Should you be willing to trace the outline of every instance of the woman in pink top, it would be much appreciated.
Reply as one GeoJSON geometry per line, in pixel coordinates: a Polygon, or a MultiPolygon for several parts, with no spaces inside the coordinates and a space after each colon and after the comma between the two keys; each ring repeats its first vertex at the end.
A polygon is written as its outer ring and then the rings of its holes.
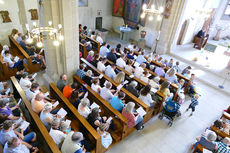
{"type": "Polygon", "coordinates": [[[137,130],[142,130],[144,128],[143,123],[143,117],[138,114],[139,113],[133,112],[133,110],[135,106],[136,105],[132,102],[130,102],[123,108],[122,113],[122,115],[126,117],[128,120],[128,126],[129,128],[133,128],[135,126],[137,130]]]}

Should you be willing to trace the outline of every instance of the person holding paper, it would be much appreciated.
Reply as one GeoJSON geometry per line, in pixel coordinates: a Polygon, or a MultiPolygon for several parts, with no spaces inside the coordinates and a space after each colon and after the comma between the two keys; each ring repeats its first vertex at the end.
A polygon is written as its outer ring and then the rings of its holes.
{"type": "Polygon", "coordinates": [[[152,108],[153,106],[154,108],[154,102],[150,93],[151,89],[151,87],[149,84],[147,85],[143,88],[142,88],[140,92],[140,96],[138,98],[146,104],[152,108]]]}
{"type": "Polygon", "coordinates": [[[113,97],[118,95],[119,90],[118,90],[115,92],[116,91],[110,88],[112,88],[112,84],[109,82],[107,82],[105,86],[105,87],[102,88],[100,94],[100,96],[108,102],[113,98],[113,97]],[[111,93],[116,92],[114,94],[114,95],[111,93]]]}
{"type": "Polygon", "coordinates": [[[90,102],[88,98],[84,98],[82,99],[81,100],[81,101],[78,107],[78,111],[80,115],[81,115],[85,118],[87,118],[91,111],[89,107],[90,102]]]}
{"type": "Polygon", "coordinates": [[[123,100],[125,97],[125,93],[121,92],[120,93],[119,91],[118,96],[115,96],[111,99],[110,104],[111,106],[117,110],[117,111],[122,112],[123,107],[124,109],[124,106],[125,102],[124,104],[123,100]]]}
{"type": "Polygon", "coordinates": [[[31,88],[29,89],[27,89],[26,94],[27,99],[30,101],[40,92],[39,88],[40,90],[40,87],[38,83],[32,83],[31,88]]]}
{"type": "Polygon", "coordinates": [[[23,60],[18,60],[17,62],[12,60],[11,58],[12,56],[9,51],[5,51],[5,58],[4,56],[3,61],[7,63],[7,65],[11,68],[16,68],[20,66],[23,66],[23,60]]]}
{"type": "Polygon", "coordinates": [[[5,145],[4,148],[3,153],[30,153],[30,150],[32,153],[36,153],[40,150],[36,147],[33,147],[33,146],[24,142],[20,142],[22,141],[16,137],[12,137],[5,145]]]}
{"type": "Polygon", "coordinates": [[[135,96],[138,97],[139,96],[139,92],[136,88],[138,84],[136,81],[131,81],[130,84],[126,87],[126,91],[127,90],[135,96]]]}
{"type": "Polygon", "coordinates": [[[132,66],[134,62],[133,60],[128,60],[128,64],[125,66],[125,70],[132,74],[136,71],[135,70],[132,66]]]}
{"type": "Polygon", "coordinates": [[[86,74],[83,78],[82,80],[87,84],[90,86],[91,86],[93,78],[94,79],[98,79],[97,75],[95,78],[93,75],[93,74],[91,70],[88,70],[86,73],[86,74]]]}
{"type": "Polygon", "coordinates": [[[140,78],[141,77],[143,73],[145,68],[146,68],[146,64],[144,63],[140,64],[142,65],[136,67],[135,69],[134,76],[138,78],[140,78]]]}
{"type": "Polygon", "coordinates": [[[52,104],[50,103],[46,103],[44,106],[44,108],[40,114],[40,118],[41,120],[44,124],[47,129],[50,129],[51,125],[51,122],[54,116],[55,115],[51,114],[52,108],[52,104]]]}
{"type": "Polygon", "coordinates": [[[105,62],[106,64],[107,60],[106,58],[102,58],[101,61],[100,60],[97,64],[97,69],[102,72],[104,73],[106,69],[105,62]]]}
{"type": "Polygon", "coordinates": [[[125,78],[125,73],[121,71],[121,73],[120,71],[114,79],[114,83],[115,82],[118,84],[122,84],[124,82],[125,78]]]}
{"type": "Polygon", "coordinates": [[[100,82],[98,78],[92,80],[92,85],[91,86],[92,90],[93,90],[98,93],[100,93],[101,89],[100,82]]]}
{"type": "Polygon", "coordinates": [[[54,141],[58,146],[60,149],[61,147],[61,145],[65,138],[66,138],[67,134],[63,133],[65,132],[60,130],[59,129],[61,125],[60,118],[54,117],[51,122],[51,128],[49,132],[50,136],[52,137],[54,141]]]}
{"type": "Polygon", "coordinates": [[[0,112],[1,114],[5,114],[7,117],[7,119],[12,120],[17,120],[21,117],[19,116],[15,116],[13,113],[13,111],[19,108],[19,106],[17,105],[11,108],[8,106],[8,102],[4,101],[5,100],[0,100],[0,112]]]}
{"type": "Polygon", "coordinates": [[[126,64],[126,61],[124,60],[126,56],[124,55],[126,54],[121,54],[120,59],[119,57],[116,61],[116,65],[122,68],[125,68],[126,64]]]}
{"type": "Polygon", "coordinates": [[[110,65],[112,66],[109,65],[106,67],[105,74],[106,75],[112,79],[114,79],[116,77],[115,68],[116,70],[116,65],[114,64],[110,65]]]}
{"type": "Polygon", "coordinates": [[[178,83],[177,78],[178,77],[174,74],[176,74],[176,70],[174,68],[170,68],[165,75],[165,79],[166,79],[170,82],[177,84],[178,83]]]}
{"type": "Polygon", "coordinates": [[[26,92],[29,88],[30,90],[30,88],[32,84],[32,83],[29,78],[27,74],[28,73],[24,73],[23,72],[22,77],[19,82],[19,83],[24,92],[26,92]]]}
{"type": "Polygon", "coordinates": [[[45,103],[47,103],[47,101],[45,101],[44,96],[45,95],[41,92],[37,94],[31,101],[32,110],[38,114],[44,109],[45,103]]]}
{"type": "Polygon", "coordinates": [[[143,73],[143,74],[140,78],[140,80],[144,81],[145,83],[149,83],[149,77],[148,79],[149,73],[146,69],[143,73]]]}
{"type": "Polygon", "coordinates": [[[159,84],[160,78],[161,77],[158,76],[154,77],[154,78],[150,80],[149,84],[150,84],[152,88],[159,89],[159,84]]]}
{"type": "Polygon", "coordinates": [[[102,123],[106,123],[106,130],[108,130],[110,125],[111,124],[107,123],[106,122],[107,118],[106,116],[102,117],[100,117],[100,109],[98,107],[94,107],[96,108],[93,108],[91,112],[88,116],[87,120],[91,126],[95,129],[97,129],[102,123]]]}
{"type": "Polygon", "coordinates": [[[86,59],[89,63],[93,61],[94,59],[94,51],[90,50],[92,51],[89,51],[88,56],[87,55],[86,59]]]}
{"type": "Polygon", "coordinates": [[[46,66],[46,64],[44,56],[40,55],[40,52],[38,55],[36,52],[36,48],[37,47],[33,46],[29,49],[29,56],[31,57],[33,61],[32,62],[34,61],[41,64],[41,67],[45,68],[46,66]]]}
{"type": "Polygon", "coordinates": [[[23,135],[24,130],[23,132],[22,128],[20,132],[18,132],[18,131],[14,129],[14,122],[10,120],[6,120],[3,124],[3,128],[0,133],[0,143],[3,145],[13,137],[17,137],[21,139],[23,144],[24,143],[25,143],[29,145],[28,143],[31,142],[35,142],[36,140],[36,134],[35,132],[31,132],[25,135],[23,135]]]}
{"type": "Polygon", "coordinates": [[[128,102],[126,106],[124,107],[122,111],[122,115],[126,117],[128,121],[128,127],[131,128],[136,127],[137,130],[142,130],[144,128],[143,123],[143,117],[133,111],[135,106],[136,105],[132,102],[128,102]]]}
{"type": "Polygon", "coordinates": [[[111,133],[109,133],[106,131],[107,125],[104,123],[100,125],[98,129],[97,127],[97,131],[101,137],[101,142],[103,146],[107,149],[112,143],[112,138],[110,134],[111,133]]]}

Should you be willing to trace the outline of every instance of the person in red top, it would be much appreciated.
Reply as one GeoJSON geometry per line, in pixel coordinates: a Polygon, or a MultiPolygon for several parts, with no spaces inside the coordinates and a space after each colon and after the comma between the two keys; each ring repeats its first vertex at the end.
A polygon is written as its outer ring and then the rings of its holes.
{"type": "Polygon", "coordinates": [[[78,84],[76,83],[72,83],[71,86],[67,85],[63,88],[63,95],[67,98],[69,98],[73,91],[77,89],[78,88],[78,84]]]}
{"type": "Polygon", "coordinates": [[[129,128],[133,128],[135,126],[137,130],[142,130],[144,128],[143,123],[143,117],[138,114],[139,113],[133,112],[133,110],[135,106],[136,105],[132,102],[130,102],[123,108],[122,113],[122,115],[126,117],[128,121],[128,126],[129,128]]]}
{"type": "Polygon", "coordinates": [[[82,29],[82,25],[80,23],[79,25],[79,35],[81,33],[82,29]]]}

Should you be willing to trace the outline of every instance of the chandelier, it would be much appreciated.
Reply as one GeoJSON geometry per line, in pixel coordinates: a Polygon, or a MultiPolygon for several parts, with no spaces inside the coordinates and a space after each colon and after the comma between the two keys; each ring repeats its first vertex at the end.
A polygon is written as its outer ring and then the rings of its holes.
{"type": "Polygon", "coordinates": [[[27,34],[28,32],[28,37],[26,41],[27,43],[31,44],[35,40],[37,47],[41,48],[42,46],[43,48],[43,40],[45,39],[49,39],[53,40],[53,45],[55,46],[59,46],[61,40],[62,41],[64,39],[63,35],[61,33],[62,25],[60,24],[58,24],[58,28],[54,28],[52,25],[52,21],[49,21],[48,24],[50,26],[43,27],[39,27],[36,22],[33,22],[33,27],[30,31],[29,25],[27,24],[26,23],[27,34]]]}
{"type": "Polygon", "coordinates": [[[164,11],[164,9],[161,5],[159,8],[160,9],[156,9],[154,4],[152,4],[150,8],[145,2],[142,7],[142,13],[140,17],[143,18],[145,18],[147,14],[148,16],[149,14],[149,18],[148,18],[151,22],[153,19],[153,15],[157,15],[157,19],[159,22],[162,18],[162,16],[161,16],[164,11]]]}

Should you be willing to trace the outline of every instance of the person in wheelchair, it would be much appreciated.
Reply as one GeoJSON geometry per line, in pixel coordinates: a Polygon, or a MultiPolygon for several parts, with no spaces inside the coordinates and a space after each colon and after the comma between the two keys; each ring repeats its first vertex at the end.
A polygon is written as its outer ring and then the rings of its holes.
{"type": "Polygon", "coordinates": [[[180,114],[179,108],[180,110],[180,105],[175,101],[171,100],[173,99],[171,98],[169,99],[165,102],[164,109],[164,114],[171,118],[173,120],[174,117],[178,114],[180,114]]]}

